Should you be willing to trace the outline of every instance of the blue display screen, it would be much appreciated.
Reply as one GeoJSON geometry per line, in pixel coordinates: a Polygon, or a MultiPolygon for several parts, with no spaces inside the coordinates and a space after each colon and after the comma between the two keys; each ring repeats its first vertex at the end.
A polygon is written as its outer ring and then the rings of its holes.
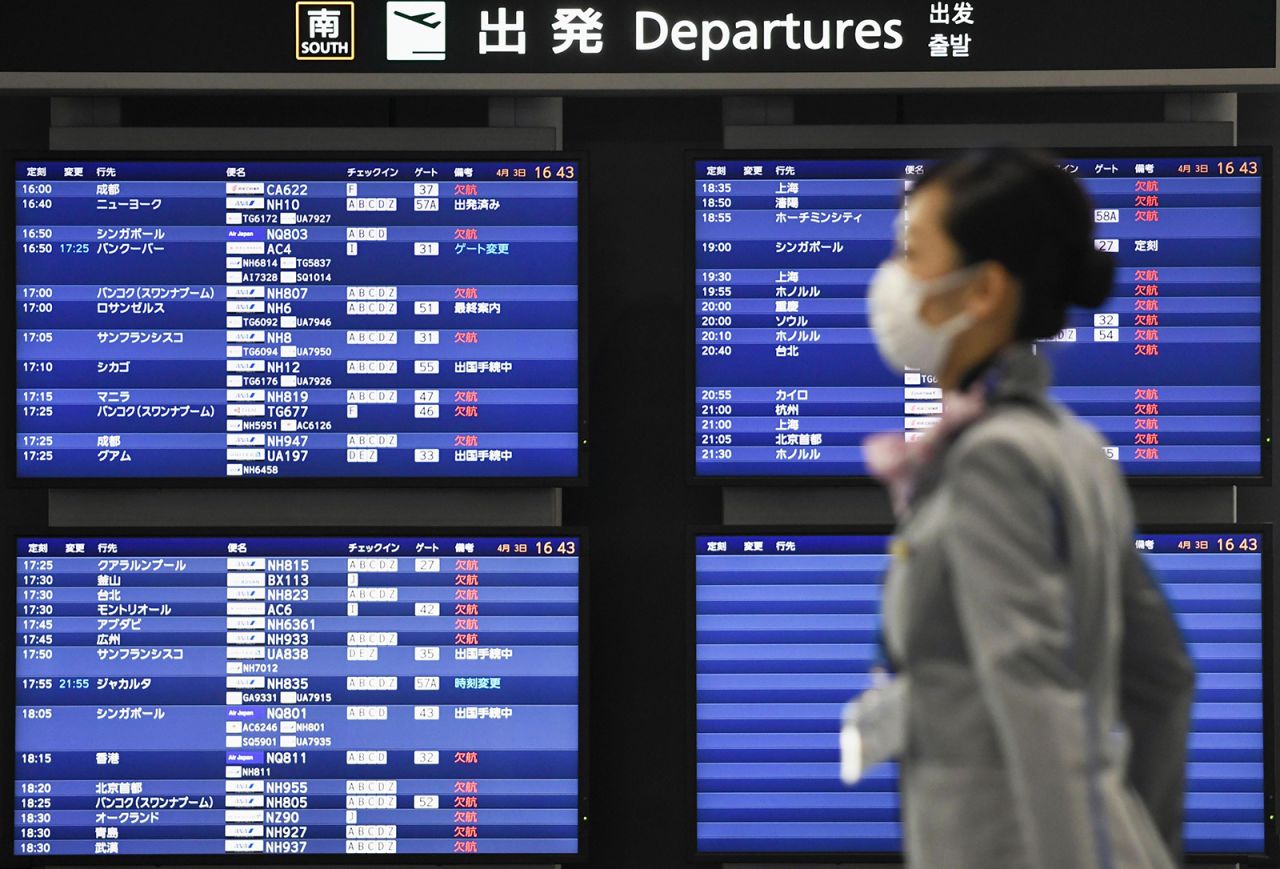
{"type": "MultiPolygon", "coordinates": [[[[873,271],[893,249],[896,219],[905,194],[930,161],[917,155],[886,159],[814,160],[754,159],[699,160],[695,164],[694,342],[696,355],[694,469],[701,478],[865,476],[861,444],[870,433],[899,430],[908,439],[918,438],[938,420],[942,395],[934,378],[915,371],[890,371],[879,358],[868,322],[865,293],[873,271]]],[[[1131,153],[1059,159],[1094,201],[1095,245],[1113,253],[1117,264],[1113,294],[1097,311],[1072,310],[1066,328],[1053,340],[1036,344],[1055,369],[1054,395],[1104,434],[1110,455],[1130,476],[1254,478],[1263,474],[1263,321],[1265,162],[1258,154],[1153,156],[1131,153]]]]}
{"type": "MultiPolygon", "coordinates": [[[[701,853],[775,854],[897,852],[902,848],[896,764],[884,764],[851,789],[839,782],[838,735],[844,703],[870,685],[869,669],[878,656],[880,583],[888,562],[886,536],[781,536],[769,534],[696,538],[697,846],[701,853]]],[[[1188,853],[1259,854],[1265,851],[1267,817],[1264,766],[1263,658],[1265,649],[1262,592],[1265,538],[1256,533],[1143,535],[1135,541],[1157,575],[1180,624],[1197,669],[1186,796],[1185,843],[1188,853]]]]}
{"type": "Polygon", "coordinates": [[[574,537],[90,537],[23,538],[18,541],[14,854],[29,857],[109,855],[423,855],[574,854],[579,851],[579,539],[574,537]]]}
{"type": "Polygon", "coordinates": [[[573,161],[371,160],[208,162],[65,159],[16,162],[17,474],[26,478],[577,478],[579,474],[579,164],[573,161]]]}

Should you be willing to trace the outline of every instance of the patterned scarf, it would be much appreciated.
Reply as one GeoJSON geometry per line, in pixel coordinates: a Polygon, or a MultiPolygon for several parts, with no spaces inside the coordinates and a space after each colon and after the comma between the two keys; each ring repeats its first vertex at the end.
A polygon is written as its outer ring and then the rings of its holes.
{"type": "Polygon", "coordinates": [[[983,414],[987,406],[987,385],[980,379],[966,391],[950,391],[943,396],[943,413],[938,423],[916,441],[907,441],[901,432],[888,432],[871,435],[863,441],[864,458],[869,470],[888,490],[895,515],[900,521],[907,515],[923,470],[929,467],[952,437],[983,414]]]}

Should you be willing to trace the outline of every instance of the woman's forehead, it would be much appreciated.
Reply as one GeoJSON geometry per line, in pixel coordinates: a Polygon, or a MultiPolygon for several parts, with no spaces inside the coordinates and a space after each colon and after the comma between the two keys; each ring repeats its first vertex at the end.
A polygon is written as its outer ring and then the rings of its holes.
{"type": "Polygon", "coordinates": [[[902,218],[906,224],[925,222],[936,224],[945,200],[946,192],[937,184],[932,184],[914,191],[908,196],[904,204],[904,214],[902,218]]]}

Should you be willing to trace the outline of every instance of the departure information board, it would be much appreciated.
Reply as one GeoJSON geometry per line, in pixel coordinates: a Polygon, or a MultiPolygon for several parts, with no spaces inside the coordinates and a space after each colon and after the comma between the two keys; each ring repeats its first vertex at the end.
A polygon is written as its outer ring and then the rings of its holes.
{"type": "Polygon", "coordinates": [[[566,160],[351,159],[260,160],[226,156],[213,162],[58,157],[15,163],[17,334],[17,474],[26,478],[579,478],[582,414],[579,404],[579,162],[566,160]]]}
{"type": "MultiPolygon", "coordinates": [[[[695,371],[693,468],[697,477],[864,477],[861,443],[870,433],[900,430],[907,439],[917,438],[938,421],[942,393],[934,379],[915,371],[890,371],[880,359],[868,322],[866,291],[872,274],[894,245],[894,223],[905,194],[931,160],[926,154],[887,158],[805,159],[725,157],[695,162],[694,348],[695,371]]],[[[1131,476],[1249,478],[1266,474],[1262,447],[1268,440],[1264,404],[1263,300],[1270,246],[1265,231],[1267,161],[1260,153],[1154,155],[1132,152],[1061,157],[1062,168],[1081,182],[1095,203],[1095,245],[1114,254],[1117,266],[1113,295],[1096,312],[1073,309],[1062,333],[1036,347],[1052,360],[1056,385],[1051,394],[1100,430],[1109,445],[1108,454],[1131,476]]]]}
{"type": "MultiPolygon", "coordinates": [[[[696,538],[697,846],[700,853],[772,854],[897,852],[902,848],[896,764],[872,769],[858,785],[849,789],[840,783],[838,737],[844,703],[871,685],[869,670],[878,655],[880,583],[888,562],[886,536],[790,536],[767,532],[756,535],[703,536],[696,538]]],[[[1267,537],[1257,531],[1142,535],[1135,542],[1160,580],[1195,661],[1198,679],[1189,752],[1185,837],[1187,852],[1244,855],[1265,853],[1267,825],[1263,690],[1266,623],[1262,603],[1267,537]]]]}
{"type": "Polygon", "coordinates": [[[16,718],[14,802],[15,855],[34,858],[103,855],[572,855],[580,852],[579,682],[581,541],[576,537],[88,537],[20,538],[17,551],[16,718]]]}

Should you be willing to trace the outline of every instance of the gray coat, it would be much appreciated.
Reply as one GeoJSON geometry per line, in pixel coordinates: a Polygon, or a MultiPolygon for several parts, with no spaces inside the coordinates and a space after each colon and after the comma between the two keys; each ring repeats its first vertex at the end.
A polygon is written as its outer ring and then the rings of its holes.
{"type": "Polygon", "coordinates": [[[1135,551],[1133,514],[1124,483],[1096,433],[1047,397],[1048,367],[1024,345],[1004,351],[987,375],[990,408],[946,445],[923,476],[910,512],[899,525],[882,605],[886,648],[908,689],[902,771],[904,837],[909,866],[928,869],[1170,869],[1180,858],[1184,768],[1195,673],[1167,604],[1135,551]]]}

